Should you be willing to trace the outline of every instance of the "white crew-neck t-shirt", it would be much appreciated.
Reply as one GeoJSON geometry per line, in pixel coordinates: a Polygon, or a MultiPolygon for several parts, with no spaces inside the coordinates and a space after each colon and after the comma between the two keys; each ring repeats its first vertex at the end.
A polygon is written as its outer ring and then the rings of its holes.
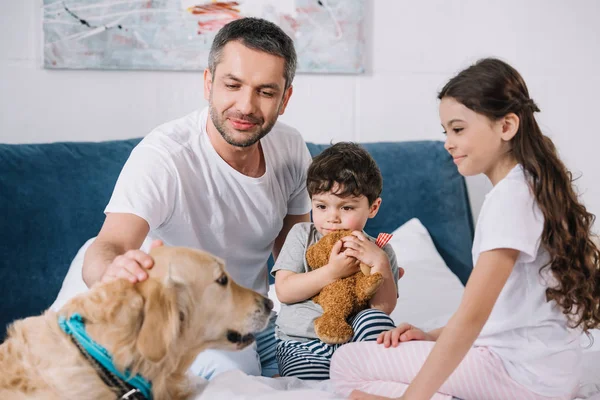
{"type": "Polygon", "coordinates": [[[566,317],[554,301],[547,302],[545,293],[548,286],[554,286],[556,281],[547,268],[540,275],[540,270],[549,260],[549,254],[540,243],[544,224],[544,217],[530,189],[522,166],[518,165],[487,194],[478,219],[472,253],[474,266],[482,252],[502,248],[519,249],[520,255],[475,345],[488,347],[500,356],[509,375],[515,380],[536,393],[547,396],[556,396],[571,393],[577,387],[580,375],[579,366],[581,357],[580,340],[581,332],[568,329],[566,317]]]}
{"type": "Polygon", "coordinates": [[[147,135],[134,149],[122,170],[105,213],[132,213],[146,220],[150,227],[149,237],[163,240],[166,245],[185,246],[205,250],[225,260],[227,271],[237,283],[267,295],[268,288],[267,262],[275,240],[282,228],[286,214],[299,215],[310,212],[310,202],[306,189],[306,174],[311,157],[301,135],[294,129],[280,122],[260,141],[264,155],[266,172],[259,178],[249,177],[235,170],[220,157],[212,145],[206,131],[208,112],[207,108],[160,126],[147,135]]]}

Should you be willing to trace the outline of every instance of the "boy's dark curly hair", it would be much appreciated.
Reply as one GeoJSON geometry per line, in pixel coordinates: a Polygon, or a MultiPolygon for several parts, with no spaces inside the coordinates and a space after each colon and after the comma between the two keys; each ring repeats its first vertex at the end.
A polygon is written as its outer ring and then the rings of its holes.
{"type": "Polygon", "coordinates": [[[321,193],[336,190],[335,194],[341,197],[364,195],[368,200],[370,206],[380,196],[383,186],[383,180],[380,170],[375,161],[365,149],[356,143],[348,142],[339,142],[326,149],[318,155],[314,157],[307,174],[307,189],[310,196],[321,193]]]}

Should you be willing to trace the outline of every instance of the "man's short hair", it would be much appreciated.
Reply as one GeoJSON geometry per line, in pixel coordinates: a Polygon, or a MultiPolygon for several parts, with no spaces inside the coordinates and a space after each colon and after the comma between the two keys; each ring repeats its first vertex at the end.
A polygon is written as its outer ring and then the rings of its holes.
{"type": "Polygon", "coordinates": [[[314,157],[307,174],[307,189],[310,197],[316,194],[332,191],[337,183],[338,185],[334,194],[341,197],[364,195],[368,199],[370,206],[380,196],[383,186],[383,180],[380,170],[372,156],[360,145],[350,142],[340,142],[326,149],[318,155],[314,157]]]}
{"type": "Polygon", "coordinates": [[[279,27],[275,24],[266,20],[257,18],[241,18],[233,21],[227,24],[220,29],[214,39],[210,50],[208,67],[214,78],[216,68],[220,61],[223,49],[228,42],[233,41],[239,41],[246,47],[284,58],[285,62],[284,79],[285,77],[285,89],[291,86],[294,78],[297,64],[297,57],[292,39],[279,27]]]}

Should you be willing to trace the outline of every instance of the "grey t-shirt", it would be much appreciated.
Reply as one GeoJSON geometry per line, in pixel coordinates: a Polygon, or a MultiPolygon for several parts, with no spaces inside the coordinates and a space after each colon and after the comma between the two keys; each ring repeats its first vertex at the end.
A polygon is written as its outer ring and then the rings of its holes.
{"type": "MultiPolygon", "coordinates": [[[[323,308],[309,299],[298,303],[290,304],[281,304],[281,308],[276,321],[276,336],[282,340],[295,340],[304,342],[317,338],[314,328],[314,320],[323,314],[323,308]]],[[[298,223],[292,227],[288,235],[271,273],[274,277],[277,270],[286,270],[298,273],[310,272],[305,255],[307,249],[323,237],[316,229],[312,223],[298,223]]],[[[383,248],[389,258],[392,274],[397,287],[398,273],[398,267],[395,254],[391,245],[387,243],[383,248]]],[[[374,243],[375,239],[367,235],[374,243]]]]}

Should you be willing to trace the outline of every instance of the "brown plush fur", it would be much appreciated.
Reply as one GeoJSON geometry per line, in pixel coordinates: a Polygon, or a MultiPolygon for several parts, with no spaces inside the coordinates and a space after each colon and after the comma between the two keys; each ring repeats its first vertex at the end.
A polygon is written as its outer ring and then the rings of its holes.
{"type": "MultiPolygon", "coordinates": [[[[348,342],[353,336],[353,330],[347,321],[349,317],[368,307],[369,302],[384,281],[380,273],[369,275],[369,266],[361,265],[361,270],[355,274],[332,283],[324,287],[319,294],[312,298],[314,302],[321,305],[324,311],[323,315],[315,320],[315,331],[320,340],[329,344],[340,344],[348,342]]],[[[327,264],[333,246],[340,239],[351,234],[350,230],[340,230],[326,235],[308,249],[306,255],[308,265],[313,270],[321,267],[327,264]]]]}
{"type": "Polygon", "coordinates": [[[197,355],[204,349],[215,348],[232,350],[246,347],[252,340],[234,343],[228,341],[228,333],[235,332],[242,336],[263,330],[267,323],[271,306],[269,301],[254,291],[240,287],[230,279],[225,286],[215,281],[225,274],[223,262],[209,253],[184,248],[158,247],[151,254],[156,262],[147,281],[134,284],[122,279],[94,286],[91,290],[71,300],[57,313],[48,310],[43,315],[17,321],[10,326],[7,339],[0,347],[0,399],[115,399],[115,394],[101,380],[94,369],[58,325],[58,314],[68,317],[77,312],[84,318],[89,336],[112,354],[114,363],[121,370],[129,369],[151,381],[154,399],[182,399],[188,396],[191,389],[186,377],[186,372],[197,355]]]}

